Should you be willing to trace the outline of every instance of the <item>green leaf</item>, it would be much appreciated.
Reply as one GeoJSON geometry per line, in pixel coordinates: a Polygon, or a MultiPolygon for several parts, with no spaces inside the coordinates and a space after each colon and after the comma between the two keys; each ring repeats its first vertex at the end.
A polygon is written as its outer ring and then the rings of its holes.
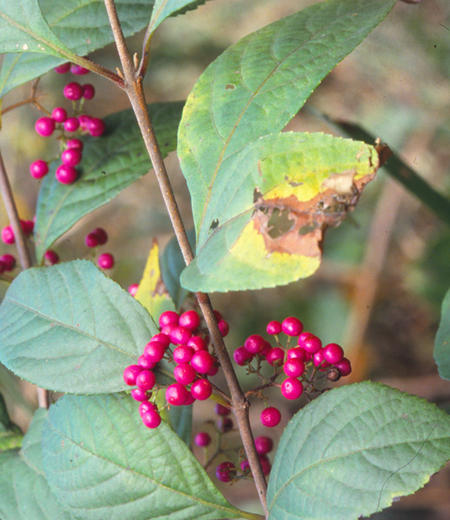
{"type": "Polygon", "coordinates": [[[0,451],[8,450],[22,446],[23,435],[18,427],[10,420],[6,406],[5,402],[2,395],[0,393],[0,451]]]}
{"type": "MultiPolygon", "coordinates": [[[[41,261],[46,250],[50,248],[53,242],[69,229],[85,215],[108,202],[123,190],[150,170],[151,163],[132,110],[128,109],[108,116],[104,119],[106,126],[105,134],[100,138],[86,138],[83,153],[83,160],[79,167],[81,176],[73,185],[63,185],[56,180],[54,173],[59,163],[53,163],[49,173],[43,180],[37,204],[35,238],[38,261],[41,261]]],[[[176,148],[176,134],[183,105],[182,101],[171,103],[157,103],[148,106],[163,156],[176,148]]]]}
{"type": "MultiPolygon", "coordinates": [[[[247,158],[247,146],[262,136],[281,131],[301,107],[314,89],[331,69],[359,44],[393,7],[395,0],[356,0],[348,1],[332,0],[311,6],[297,13],[276,22],[244,38],[221,55],[202,75],[188,98],[180,125],[178,152],[183,172],[187,180],[191,195],[197,238],[197,255],[202,256],[204,247],[210,252],[208,243],[217,221],[221,224],[218,212],[228,211],[228,197],[235,197],[238,189],[247,200],[253,199],[255,185],[249,182],[248,165],[254,172],[258,164],[241,164],[241,160],[247,158]]],[[[191,291],[223,290],[266,287],[285,282],[258,279],[243,285],[237,282],[231,285],[201,282],[203,265],[190,267],[191,273],[184,276],[182,284],[191,291]]],[[[221,249],[232,248],[250,217],[233,215],[236,221],[221,242],[221,249]]],[[[239,278],[246,278],[254,266],[254,261],[247,260],[239,278]]],[[[309,261],[303,272],[312,271],[318,266],[309,261]]],[[[229,265],[222,267],[220,277],[224,271],[236,267],[229,265]]]]}
{"type": "Polygon", "coordinates": [[[255,289],[285,284],[313,274],[320,264],[324,233],[327,228],[339,225],[356,204],[364,187],[373,177],[378,166],[378,158],[375,149],[364,143],[338,138],[322,134],[283,133],[269,135],[247,145],[229,163],[228,169],[219,171],[214,182],[205,211],[200,233],[208,232],[207,239],[198,246],[196,259],[182,272],[181,283],[188,290],[204,292],[255,289]]]}
{"type": "MultiPolygon", "coordinates": [[[[62,2],[58,0],[40,0],[39,3],[43,14],[52,31],[76,54],[83,56],[114,41],[107,14],[103,0],[66,0],[62,2]]],[[[21,55],[6,55],[0,72],[0,98],[15,87],[40,76],[68,59],[41,54],[39,55],[26,53],[21,55]]],[[[150,18],[154,0],[116,0],[116,6],[125,38],[145,28],[150,18]]],[[[19,2],[8,0],[1,0],[1,4],[16,6],[19,2]]]]}
{"type": "Polygon", "coordinates": [[[190,10],[196,9],[199,5],[204,4],[207,0],[155,0],[155,4],[149,26],[147,31],[147,35],[151,35],[162,22],[167,18],[171,16],[182,14],[190,10]]]}
{"type": "Polygon", "coordinates": [[[35,416],[24,439],[24,447],[21,451],[16,450],[0,453],[0,487],[1,491],[0,510],[0,516],[2,520],[71,520],[74,518],[69,513],[65,512],[54,495],[51,491],[43,472],[42,464],[41,443],[43,421],[47,414],[47,410],[39,410],[35,416]]]}
{"type": "Polygon", "coordinates": [[[50,54],[54,56],[61,57],[66,56],[70,51],[57,37],[52,31],[48,25],[41,11],[38,0],[0,0],[0,54],[7,53],[26,52],[50,54]]]}
{"type": "Polygon", "coordinates": [[[165,422],[156,429],[150,430],[144,426],[138,412],[138,404],[126,395],[91,396],[64,396],[50,410],[47,423],[44,427],[42,444],[45,470],[50,487],[67,511],[71,511],[79,520],[117,520],[127,518],[135,520],[162,519],[184,520],[190,518],[203,520],[241,517],[241,512],[229,504],[213,484],[201,466],[186,446],[165,422]]]}
{"type": "Polygon", "coordinates": [[[192,423],[193,405],[187,406],[174,406],[170,407],[169,412],[170,423],[172,427],[175,432],[185,443],[189,448],[191,444],[192,430],[192,423]]]}
{"type": "Polygon", "coordinates": [[[90,262],[83,259],[46,268],[33,268],[22,272],[12,283],[0,308],[0,361],[22,378],[44,388],[60,391],[89,394],[119,391],[127,388],[122,377],[123,370],[130,364],[135,364],[145,345],[158,330],[145,309],[131,296],[90,262]]]}
{"type": "Polygon", "coordinates": [[[312,520],[316,519],[351,520],[374,513],[390,505],[396,497],[411,494],[428,482],[430,476],[443,466],[450,457],[450,418],[435,406],[414,396],[400,392],[384,385],[366,382],[339,388],[326,393],[296,414],[285,429],[276,454],[269,482],[267,499],[270,520],[312,520]]]}
{"type": "Polygon", "coordinates": [[[450,291],[448,291],[442,304],[441,318],[435,341],[435,345],[434,356],[438,369],[440,375],[443,379],[450,380],[450,291]]]}

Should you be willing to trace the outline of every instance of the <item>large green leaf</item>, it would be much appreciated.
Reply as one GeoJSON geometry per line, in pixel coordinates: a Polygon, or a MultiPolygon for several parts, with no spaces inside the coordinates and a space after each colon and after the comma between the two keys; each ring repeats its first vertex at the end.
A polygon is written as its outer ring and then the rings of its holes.
{"type": "Polygon", "coordinates": [[[126,395],[89,396],[64,396],[50,410],[47,423],[44,427],[42,445],[45,471],[52,490],[65,508],[81,520],[121,520],[125,518],[134,520],[167,519],[173,520],[234,518],[243,516],[241,512],[229,504],[213,484],[201,466],[186,446],[164,421],[157,429],[151,430],[144,426],[138,412],[138,404],[126,395]]]}
{"type": "MultiPolygon", "coordinates": [[[[68,230],[85,215],[109,201],[129,185],[149,171],[151,163],[132,110],[128,109],[111,115],[104,119],[106,126],[105,134],[100,138],[86,138],[83,153],[83,160],[79,167],[80,177],[73,185],[63,185],[56,180],[54,173],[59,163],[52,163],[50,173],[44,178],[39,195],[36,214],[35,237],[38,261],[41,261],[45,252],[55,240],[68,230]]],[[[159,103],[148,105],[163,157],[176,148],[178,126],[183,105],[182,101],[171,103],[159,103]]]]}
{"type": "Polygon", "coordinates": [[[441,319],[435,341],[435,346],[434,355],[440,376],[446,380],[450,380],[450,291],[448,291],[442,304],[441,319]]]}
{"type": "Polygon", "coordinates": [[[0,454],[0,516],[2,520],[72,520],[72,516],[63,510],[55,496],[51,491],[43,472],[41,448],[42,429],[43,421],[47,414],[47,410],[38,410],[24,438],[23,448],[19,451],[15,450],[0,454]]]}
{"type": "Polygon", "coordinates": [[[0,361],[22,378],[43,387],[57,391],[88,394],[112,392],[127,389],[121,374],[127,365],[135,364],[145,345],[158,330],[146,310],[131,296],[90,262],[79,260],[46,268],[33,268],[22,272],[12,283],[0,308],[0,361]]]}
{"type": "Polygon", "coordinates": [[[353,520],[376,512],[390,505],[396,497],[410,494],[425,484],[433,473],[442,467],[450,457],[450,418],[435,406],[417,397],[400,392],[384,385],[368,382],[339,388],[326,393],[297,413],[287,426],[279,444],[269,482],[267,500],[271,520],[353,520]]]}
{"type": "Polygon", "coordinates": [[[167,18],[174,15],[182,14],[190,10],[195,9],[200,5],[205,3],[207,0],[155,0],[152,15],[148,29],[147,34],[149,37],[163,21],[167,18]]]}
{"type": "MultiPolygon", "coordinates": [[[[248,182],[247,163],[241,167],[241,159],[248,156],[246,146],[262,136],[280,131],[298,111],[314,89],[331,69],[359,44],[364,38],[388,13],[396,0],[382,0],[375,2],[371,0],[332,0],[314,5],[270,25],[244,38],[225,52],[204,72],[187,100],[180,126],[178,151],[182,168],[190,189],[197,237],[197,255],[206,255],[202,248],[208,248],[208,242],[218,223],[223,224],[215,210],[228,211],[228,198],[239,190],[247,200],[254,198],[254,187],[263,188],[248,182]]],[[[197,274],[191,273],[183,278],[183,285],[192,290],[229,290],[231,286],[202,283],[197,274]]],[[[223,248],[233,247],[249,219],[232,214],[236,221],[223,248]]],[[[259,280],[247,285],[234,284],[234,289],[271,286],[279,282],[259,280]]],[[[214,267],[219,278],[230,266],[215,259],[214,267]]],[[[241,278],[252,268],[248,265],[241,278]]],[[[256,170],[259,164],[252,164],[252,170],[256,170]]],[[[197,266],[188,269],[194,270],[201,269],[197,266]]],[[[280,180],[285,176],[279,171],[280,180]]]]}
{"type": "Polygon", "coordinates": [[[244,147],[224,172],[216,177],[214,187],[205,210],[203,228],[208,228],[208,238],[197,250],[196,258],[182,273],[181,284],[191,291],[219,291],[253,289],[285,284],[310,275],[317,269],[320,263],[324,233],[327,228],[338,225],[355,206],[364,187],[373,177],[378,166],[378,157],[374,148],[363,143],[320,134],[280,133],[261,138],[244,147]]]}

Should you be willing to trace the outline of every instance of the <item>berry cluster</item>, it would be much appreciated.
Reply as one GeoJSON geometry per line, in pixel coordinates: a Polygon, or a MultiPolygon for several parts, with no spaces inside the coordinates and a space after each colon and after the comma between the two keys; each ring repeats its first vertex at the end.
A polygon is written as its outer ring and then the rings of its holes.
{"type": "MultiPolygon", "coordinates": [[[[94,249],[107,243],[108,239],[107,232],[101,227],[96,228],[85,236],[85,245],[89,248],[94,249]]],[[[102,269],[108,270],[113,268],[115,263],[114,256],[110,253],[103,253],[98,256],[97,261],[97,265],[102,269]]]]}
{"type": "MultiPolygon", "coordinates": [[[[44,137],[50,137],[56,130],[59,134],[58,138],[61,144],[61,159],[62,163],[56,170],[55,175],[57,180],[63,184],[72,184],[78,177],[77,167],[82,159],[83,142],[73,136],[87,133],[94,137],[101,136],[105,129],[103,120],[89,115],[84,112],[84,102],[93,98],[95,94],[94,85],[87,83],[82,85],[74,81],[67,84],[63,90],[64,97],[72,102],[72,112],[70,116],[65,108],[58,106],[53,109],[50,116],[45,116],[38,119],[35,124],[35,129],[38,134],[44,137]]],[[[37,179],[44,177],[49,171],[48,163],[39,158],[30,165],[30,174],[37,179]]],[[[61,74],[69,72],[77,76],[87,74],[88,70],[77,65],[67,63],[56,68],[56,72],[61,74]]]]}
{"type": "MultiPolygon", "coordinates": [[[[0,274],[13,271],[16,265],[16,259],[13,255],[9,254],[5,254],[0,257],[0,274]]],[[[7,245],[11,245],[15,243],[15,235],[13,229],[11,225],[7,225],[1,229],[1,237],[3,242],[7,245]]],[[[34,226],[34,222],[31,220],[20,220],[20,222],[23,232],[26,237],[30,236],[33,232],[34,226]]]]}
{"type": "MultiPolygon", "coordinates": [[[[165,311],[159,316],[160,333],[156,334],[145,347],[143,353],[139,358],[137,365],[131,365],[125,369],[123,376],[126,384],[130,386],[138,386],[130,392],[132,397],[141,403],[139,409],[144,424],[151,429],[159,426],[161,419],[159,412],[153,402],[156,395],[153,389],[158,387],[153,369],[163,358],[174,364],[174,377],[177,382],[168,386],[165,391],[165,396],[168,406],[179,406],[192,404],[196,400],[205,400],[209,398],[213,389],[208,377],[216,375],[218,371],[218,362],[214,355],[208,350],[209,339],[201,325],[200,317],[196,311],[190,310],[179,315],[176,311],[165,311]]],[[[216,318],[223,337],[228,333],[228,324],[221,316],[219,312],[215,311],[216,318]]]]}

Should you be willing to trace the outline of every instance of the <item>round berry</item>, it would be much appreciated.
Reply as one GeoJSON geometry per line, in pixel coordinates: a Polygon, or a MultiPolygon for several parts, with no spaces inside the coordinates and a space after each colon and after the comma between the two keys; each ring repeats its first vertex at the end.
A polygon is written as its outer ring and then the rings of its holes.
{"type": "Polygon", "coordinates": [[[77,149],[81,151],[83,150],[83,146],[84,146],[82,141],[74,138],[75,139],[71,139],[66,142],[66,148],[69,149],[77,149]]]}
{"type": "Polygon", "coordinates": [[[195,352],[201,350],[206,350],[207,348],[207,344],[205,340],[199,336],[193,336],[187,341],[187,346],[191,347],[195,352]]]}
{"type": "Polygon", "coordinates": [[[284,363],[283,369],[286,375],[290,377],[297,378],[301,376],[305,371],[305,363],[297,358],[289,359],[284,363]]]}
{"type": "Polygon", "coordinates": [[[215,363],[215,358],[207,351],[202,350],[195,353],[192,357],[190,362],[192,367],[200,374],[207,374],[213,367],[215,363]]]}
{"type": "Polygon", "coordinates": [[[260,461],[261,467],[262,470],[264,475],[266,476],[270,473],[271,469],[271,465],[269,460],[268,459],[264,457],[260,457],[260,461]]]}
{"type": "Polygon", "coordinates": [[[108,236],[106,231],[102,228],[98,227],[93,230],[92,233],[96,235],[98,240],[98,244],[101,245],[105,245],[108,240],[108,236]]]}
{"type": "Polygon", "coordinates": [[[303,361],[303,362],[307,360],[307,355],[305,350],[304,349],[300,347],[296,347],[296,348],[289,349],[287,352],[287,360],[296,359],[303,361]]]}
{"type": "Polygon", "coordinates": [[[336,382],[337,381],[342,377],[340,372],[336,367],[332,367],[328,369],[326,375],[327,379],[332,382],[336,382]]]}
{"type": "Polygon", "coordinates": [[[4,271],[9,272],[13,270],[15,268],[16,264],[16,259],[13,255],[9,254],[5,254],[0,257],[0,261],[3,265],[4,271]]]}
{"type": "Polygon", "coordinates": [[[178,383],[175,383],[167,387],[165,395],[167,401],[169,405],[180,406],[185,404],[189,397],[189,393],[187,389],[183,385],[178,383]]]}
{"type": "Polygon", "coordinates": [[[33,162],[30,166],[30,173],[32,177],[38,179],[43,177],[48,173],[49,169],[48,164],[46,161],[42,160],[38,160],[33,162]]]}
{"type": "Polygon", "coordinates": [[[342,360],[334,365],[340,372],[342,377],[348,376],[352,371],[351,363],[348,359],[344,357],[342,360]]]}
{"type": "Polygon", "coordinates": [[[138,365],[129,365],[124,371],[123,376],[124,380],[127,385],[132,386],[136,385],[136,379],[138,375],[143,371],[142,367],[138,365]]]}
{"type": "Polygon", "coordinates": [[[142,415],[142,419],[145,426],[152,429],[157,428],[161,423],[161,417],[157,411],[153,410],[149,410],[149,411],[142,415]]]}
{"type": "Polygon", "coordinates": [[[93,248],[98,246],[99,244],[97,235],[91,232],[92,233],[88,233],[85,237],[85,245],[90,248],[93,248]]]}
{"type": "Polygon", "coordinates": [[[175,345],[185,345],[192,335],[192,331],[186,327],[178,326],[171,331],[169,335],[171,342],[175,345]]]}
{"type": "Polygon", "coordinates": [[[143,401],[139,406],[139,412],[141,416],[151,410],[156,411],[157,411],[157,408],[155,404],[148,401],[143,401]]]}
{"type": "Polygon", "coordinates": [[[211,377],[215,376],[218,373],[219,369],[218,363],[214,363],[216,364],[205,374],[211,377]]]}
{"type": "Polygon", "coordinates": [[[282,395],[287,399],[292,400],[299,398],[303,392],[303,386],[301,382],[297,379],[293,377],[289,377],[282,383],[281,390],[282,395]]]}
{"type": "Polygon", "coordinates": [[[185,401],[184,406],[187,406],[193,404],[195,402],[195,398],[193,397],[189,391],[188,392],[188,398],[186,402],[185,401]]]}
{"type": "MultiPolygon", "coordinates": [[[[194,382],[197,376],[195,369],[187,363],[181,363],[174,368],[174,374],[175,380],[179,383],[183,385],[188,385],[194,382]]],[[[193,394],[196,398],[198,397],[193,394]]]]}
{"type": "Polygon", "coordinates": [[[170,338],[166,335],[162,333],[158,333],[151,338],[151,341],[156,341],[162,344],[164,347],[165,348],[169,347],[170,343],[170,338]]]}
{"type": "Polygon", "coordinates": [[[38,134],[44,137],[48,137],[49,136],[54,132],[55,128],[55,122],[52,118],[48,117],[41,117],[36,121],[35,125],[35,129],[38,134]]]}
{"type": "Polygon", "coordinates": [[[156,363],[153,363],[147,358],[143,355],[141,355],[138,359],[138,365],[142,367],[142,368],[146,370],[150,370],[154,368],[156,365],[156,363]]]}
{"type": "Polygon", "coordinates": [[[83,94],[83,89],[79,83],[75,82],[71,82],[64,87],[63,92],[64,97],[65,97],[70,100],[75,101],[80,100],[83,94]]]}
{"type": "Polygon", "coordinates": [[[83,86],[82,84],[83,92],[83,97],[87,100],[89,100],[93,98],[95,94],[95,89],[93,85],[91,84],[84,84],[83,86]]]}
{"type": "Polygon", "coordinates": [[[66,150],[62,152],[61,159],[63,163],[69,166],[74,166],[78,165],[81,161],[82,157],[82,154],[80,150],[75,149],[71,148],[73,149],[66,149],[66,150]]]}
{"type": "Polygon", "coordinates": [[[304,332],[299,336],[298,341],[298,345],[304,349],[308,353],[313,354],[322,348],[322,344],[321,340],[313,334],[308,332],[304,332]]]}
{"type": "Polygon", "coordinates": [[[326,361],[324,357],[324,351],[325,350],[321,349],[314,353],[313,358],[313,363],[315,367],[320,367],[320,369],[328,368],[330,365],[326,361]]]}
{"type": "Polygon", "coordinates": [[[34,227],[34,222],[31,220],[20,220],[20,223],[23,231],[26,236],[28,236],[32,234],[34,227]]]}
{"type": "Polygon", "coordinates": [[[45,261],[47,265],[54,265],[59,262],[60,259],[58,254],[53,250],[50,249],[45,252],[44,257],[45,261]]]}
{"type": "Polygon", "coordinates": [[[138,282],[133,284],[129,285],[127,291],[128,289],[129,294],[134,297],[135,296],[136,296],[139,286],[138,282]]]}
{"type": "Polygon", "coordinates": [[[148,397],[147,392],[139,388],[138,388],[131,390],[131,394],[133,398],[134,399],[140,402],[148,400],[148,397]]]}
{"type": "Polygon", "coordinates": [[[86,114],[80,114],[78,117],[79,122],[80,126],[81,129],[86,132],[88,131],[88,127],[91,116],[90,116],[86,114]]]}
{"type": "Polygon", "coordinates": [[[248,352],[252,354],[256,354],[260,352],[263,348],[265,343],[265,341],[263,337],[257,334],[255,334],[250,336],[245,340],[244,346],[248,352]]]}
{"type": "Polygon", "coordinates": [[[220,312],[216,310],[213,310],[213,312],[215,316],[217,322],[220,322],[223,318],[220,312]]]}
{"type": "Polygon", "coordinates": [[[212,392],[212,386],[210,382],[206,379],[199,379],[193,383],[190,390],[193,397],[198,400],[206,400],[211,396],[212,392]]]}
{"type": "Polygon", "coordinates": [[[264,344],[264,345],[262,349],[258,354],[258,356],[263,357],[264,357],[269,353],[272,348],[271,344],[267,341],[265,339],[264,344]]]}
{"type": "Polygon", "coordinates": [[[260,436],[255,438],[255,445],[257,453],[261,455],[264,455],[272,451],[273,447],[273,441],[270,437],[264,436],[260,436]]]}
{"type": "Polygon", "coordinates": [[[301,333],[303,329],[303,323],[298,319],[294,317],[287,317],[282,323],[282,332],[287,335],[290,336],[299,336],[301,333]]]}
{"type": "Polygon", "coordinates": [[[103,269],[112,269],[114,266],[114,258],[112,254],[108,253],[103,253],[98,257],[97,262],[98,266],[103,269]]]}
{"type": "Polygon", "coordinates": [[[68,62],[54,68],[54,71],[59,74],[64,74],[68,72],[69,72],[71,64],[68,62]]]}
{"type": "Polygon", "coordinates": [[[178,325],[179,323],[179,316],[177,312],[173,311],[165,311],[160,315],[159,320],[159,325],[162,329],[165,325],[174,324],[178,325]]]}
{"type": "Polygon", "coordinates": [[[195,445],[199,446],[200,447],[204,447],[209,446],[211,442],[211,438],[209,434],[206,432],[200,432],[195,436],[194,441],[195,445]]]}
{"type": "Polygon", "coordinates": [[[218,323],[218,328],[220,333],[222,337],[226,337],[228,335],[229,331],[229,323],[222,319],[218,323]]]}
{"type": "Polygon", "coordinates": [[[150,362],[154,363],[158,363],[163,357],[165,353],[166,348],[162,342],[154,340],[152,340],[145,346],[143,354],[150,362]]]}
{"type": "Polygon", "coordinates": [[[87,69],[77,64],[71,64],[70,68],[70,72],[75,75],[84,75],[88,73],[89,73],[89,69],[87,69]]]}
{"type": "Polygon", "coordinates": [[[105,124],[103,120],[98,118],[90,118],[89,122],[88,123],[88,131],[91,135],[95,137],[100,136],[104,133],[105,128],[105,124]]]}
{"type": "Polygon", "coordinates": [[[229,417],[220,417],[217,422],[216,425],[218,430],[224,433],[230,432],[233,428],[233,422],[231,418],[229,417]]]}
{"type": "Polygon", "coordinates": [[[64,108],[60,107],[55,107],[52,111],[51,117],[55,122],[60,123],[66,121],[67,117],[67,112],[64,108]]]}
{"type": "Polygon", "coordinates": [[[200,325],[200,318],[197,312],[193,310],[185,312],[179,316],[179,325],[189,329],[194,332],[200,325]]]}
{"type": "Polygon", "coordinates": [[[274,407],[266,407],[261,413],[260,419],[262,424],[267,427],[274,427],[278,425],[281,419],[281,414],[279,410],[274,407]]]}
{"type": "Polygon", "coordinates": [[[323,349],[323,354],[325,361],[332,365],[333,365],[341,361],[344,357],[344,352],[341,346],[335,343],[331,343],[326,345],[323,349]]]}
{"type": "Polygon", "coordinates": [[[216,476],[220,482],[230,482],[236,475],[236,467],[232,462],[226,461],[218,465],[216,469],[216,476]]]}
{"type": "Polygon", "coordinates": [[[156,382],[156,378],[154,374],[154,373],[149,370],[142,370],[139,374],[136,379],[136,385],[142,390],[147,391],[151,389],[152,389],[156,382]]]}
{"type": "Polygon", "coordinates": [[[64,130],[71,133],[76,131],[80,127],[80,123],[78,118],[74,117],[71,117],[66,119],[67,120],[63,123],[64,129],[64,130]]]}
{"type": "Polygon", "coordinates": [[[243,346],[241,346],[236,349],[233,354],[234,361],[235,361],[237,365],[242,366],[243,366],[248,363],[253,359],[253,354],[252,354],[243,346]]]}
{"type": "Polygon", "coordinates": [[[270,321],[267,326],[266,328],[266,332],[270,335],[277,335],[281,333],[282,331],[282,324],[278,321],[270,321]]]}
{"type": "Polygon", "coordinates": [[[223,416],[227,416],[231,413],[231,409],[218,403],[216,403],[214,408],[214,412],[218,415],[223,416]]]}
{"type": "Polygon", "coordinates": [[[14,244],[15,242],[15,237],[14,232],[12,228],[13,227],[9,225],[2,228],[1,234],[2,240],[5,244],[14,244]]]}
{"type": "Polygon", "coordinates": [[[173,354],[173,358],[176,363],[189,363],[195,351],[190,347],[186,345],[181,345],[174,349],[173,354]]]}
{"type": "Polygon", "coordinates": [[[63,184],[71,184],[75,182],[78,176],[78,171],[72,166],[70,166],[63,164],[56,169],[55,176],[58,181],[63,184]]]}
{"type": "Polygon", "coordinates": [[[273,366],[280,366],[283,364],[284,356],[284,351],[282,348],[276,347],[277,348],[273,348],[266,354],[266,358],[267,362],[273,366]]]}

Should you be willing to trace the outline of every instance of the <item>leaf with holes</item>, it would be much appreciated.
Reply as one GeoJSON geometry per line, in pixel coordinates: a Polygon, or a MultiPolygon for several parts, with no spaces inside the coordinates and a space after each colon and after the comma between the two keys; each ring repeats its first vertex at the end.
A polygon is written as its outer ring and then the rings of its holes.
{"type": "Polygon", "coordinates": [[[298,412],[288,424],[279,443],[269,482],[267,500],[270,520],[321,520],[325,518],[336,520],[354,520],[377,512],[390,505],[395,498],[412,493],[423,486],[431,476],[450,459],[450,417],[433,405],[424,400],[380,384],[366,382],[347,386],[327,392],[298,412]]]}

